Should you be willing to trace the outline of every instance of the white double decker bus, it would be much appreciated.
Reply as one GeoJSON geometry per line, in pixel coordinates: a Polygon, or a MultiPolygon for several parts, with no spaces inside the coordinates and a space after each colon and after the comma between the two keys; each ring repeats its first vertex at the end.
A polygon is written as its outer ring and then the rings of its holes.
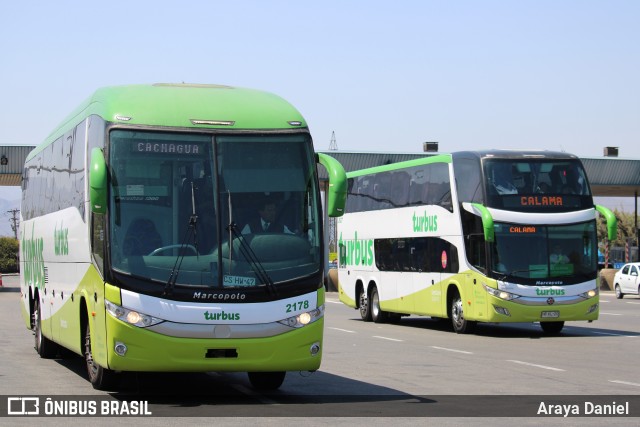
{"type": "Polygon", "coordinates": [[[363,320],[379,322],[411,314],[450,319],[455,333],[471,332],[478,322],[539,322],[545,333],[556,334],[561,331],[566,321],[593,321],[599,317],[596,220],[597,211],[606,216],[610,240],[616,235],[616,219],[612,212],[594,204],[583,166],[575,155],[544,151],[500,151],[443,154],[349,173],[347,202],[344,216],[338,219],[339,256],[339,295],[342,302],[359,310],[363,320]]]}

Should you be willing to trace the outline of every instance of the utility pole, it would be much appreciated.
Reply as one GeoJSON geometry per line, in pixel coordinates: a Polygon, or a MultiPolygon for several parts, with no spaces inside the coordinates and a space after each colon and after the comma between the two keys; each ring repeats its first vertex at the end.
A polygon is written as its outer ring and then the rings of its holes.
{"type": "Polygon", "coordinates": [[[16,241],[18,238],[18,234],[17,234],[19,222],[18,213],[21,211],[18,209],[11,209],[6,212],[12,215],[10,219],[9,219],[11,223],[11,227],[14,233],[14,234],[16,241]]]}
{"type": "Polygon", "coordinates": [[[334,151],[338,150],[335,134],[335,131],[332,131],[332,135],[331,137],[329,150],[333,150],[334,151]]]}
{"type": "MultiPolygon", "coordinates": [[[[334,253],[338,251],[336,240],[337,229],[336,218],[330,217],[332,218],[326,218],[327,222],[327,231],[326,235],[328,238],[326,242],[329,251],[334,253]]],[[[332,132],[329,149],[331,151],[337,151],[338,149],[335,135],[335,131],[332,132]]]]}

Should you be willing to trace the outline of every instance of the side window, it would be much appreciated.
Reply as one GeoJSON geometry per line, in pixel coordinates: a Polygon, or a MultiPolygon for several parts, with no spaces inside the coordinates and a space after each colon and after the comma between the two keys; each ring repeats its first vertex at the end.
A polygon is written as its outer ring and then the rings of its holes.
{"type": "Polygon", "coordinates": [[[456,247],[447,241],[439,238],[429,237],[419,237],[415,238],[379,239],[374,240],[374,249],[376,266],[381,271],[423,272],[455,273],[459,271],[459,265],[456,247]]]}
{"type": "Polygon", "coordinates": [[[481,184],[481,175],[479,162],[474,159],[466,159],[463,158],[454,160],[454,169],[459,202],[465,202],[480,203],[484,204],[483,192],[481,184]]]}
{"type": "Polygon", "coordinates": [[[626,275],[629,274],[629,270],[630,266],[629,265],[625,265],[622,270],[622,274],[626,275]]]}
{"type": "Polygon", "coordinates": [[[631,266],[631,271],[630,275],[633,276],[638,276],[638,272],[636,267],[635,266],[631,266]]]}
{"type": "MultiPolygon", "coordinates": [[[[105,215],[94,213],[90,211],[89,215],[91,219],[91,248],[95,265],[103,275],[104,273],[105,219],[105,215]]],[[[97,148],[104,149],[105,139],[105,124],[103,120],[96,116],[91,116],[88,120],[86,131],[87,137],[88,152],[84,152],[84,160],[77,158],[72,159],[75,162],[86,161],[85,166],[86,170],[90,171],[90,155],[92,148],[97,148]]],[[[79,125],[84,127],[84,124],[79,125]]]]}

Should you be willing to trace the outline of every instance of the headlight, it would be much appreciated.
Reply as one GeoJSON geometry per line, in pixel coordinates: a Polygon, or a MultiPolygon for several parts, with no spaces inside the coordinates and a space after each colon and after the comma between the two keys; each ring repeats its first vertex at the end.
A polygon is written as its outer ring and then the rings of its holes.
{"type": "Polygon", "coordinates": [[[140,313],[136,311],[127,309],[105,300],[105,306],[109,314],[118,319],[129,324],[139,327],[148,327],[163,322],[163,319],[155,318],[155,317],[140,313]]]}
{"type": "Polygon", "coordinates": [[[517,295],[504,291],[492,288],[484,284],[483,285],[484,287],[487,292],[492,295],[503,300],[509,301],[515,299],[519,298],[519,295],[517,295]]]}
{"type": "Polygon", "coordinates": [[[324,305],[321,306],[313,310],[306,312],[278,321],[278,323],[294,328],[300,328],[316,321],[323,317],[324,313],[324,305]]]}
{"type": "Polygon", "coordinates": [[[595,288],[579,295],[582,297],[586,299],[589,299],[594,297],[598,295],[599,293],[598,289],[596,288],[595,288]]]}

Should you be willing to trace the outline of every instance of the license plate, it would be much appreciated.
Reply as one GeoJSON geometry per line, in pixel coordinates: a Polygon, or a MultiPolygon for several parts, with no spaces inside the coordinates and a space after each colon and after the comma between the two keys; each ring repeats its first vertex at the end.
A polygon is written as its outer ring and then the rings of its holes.
{"type": "Polygon", "coordinates": [[[541,318],[558,318],[560,315],[559,311],[545,311],[541,312],[541,318]]]}

